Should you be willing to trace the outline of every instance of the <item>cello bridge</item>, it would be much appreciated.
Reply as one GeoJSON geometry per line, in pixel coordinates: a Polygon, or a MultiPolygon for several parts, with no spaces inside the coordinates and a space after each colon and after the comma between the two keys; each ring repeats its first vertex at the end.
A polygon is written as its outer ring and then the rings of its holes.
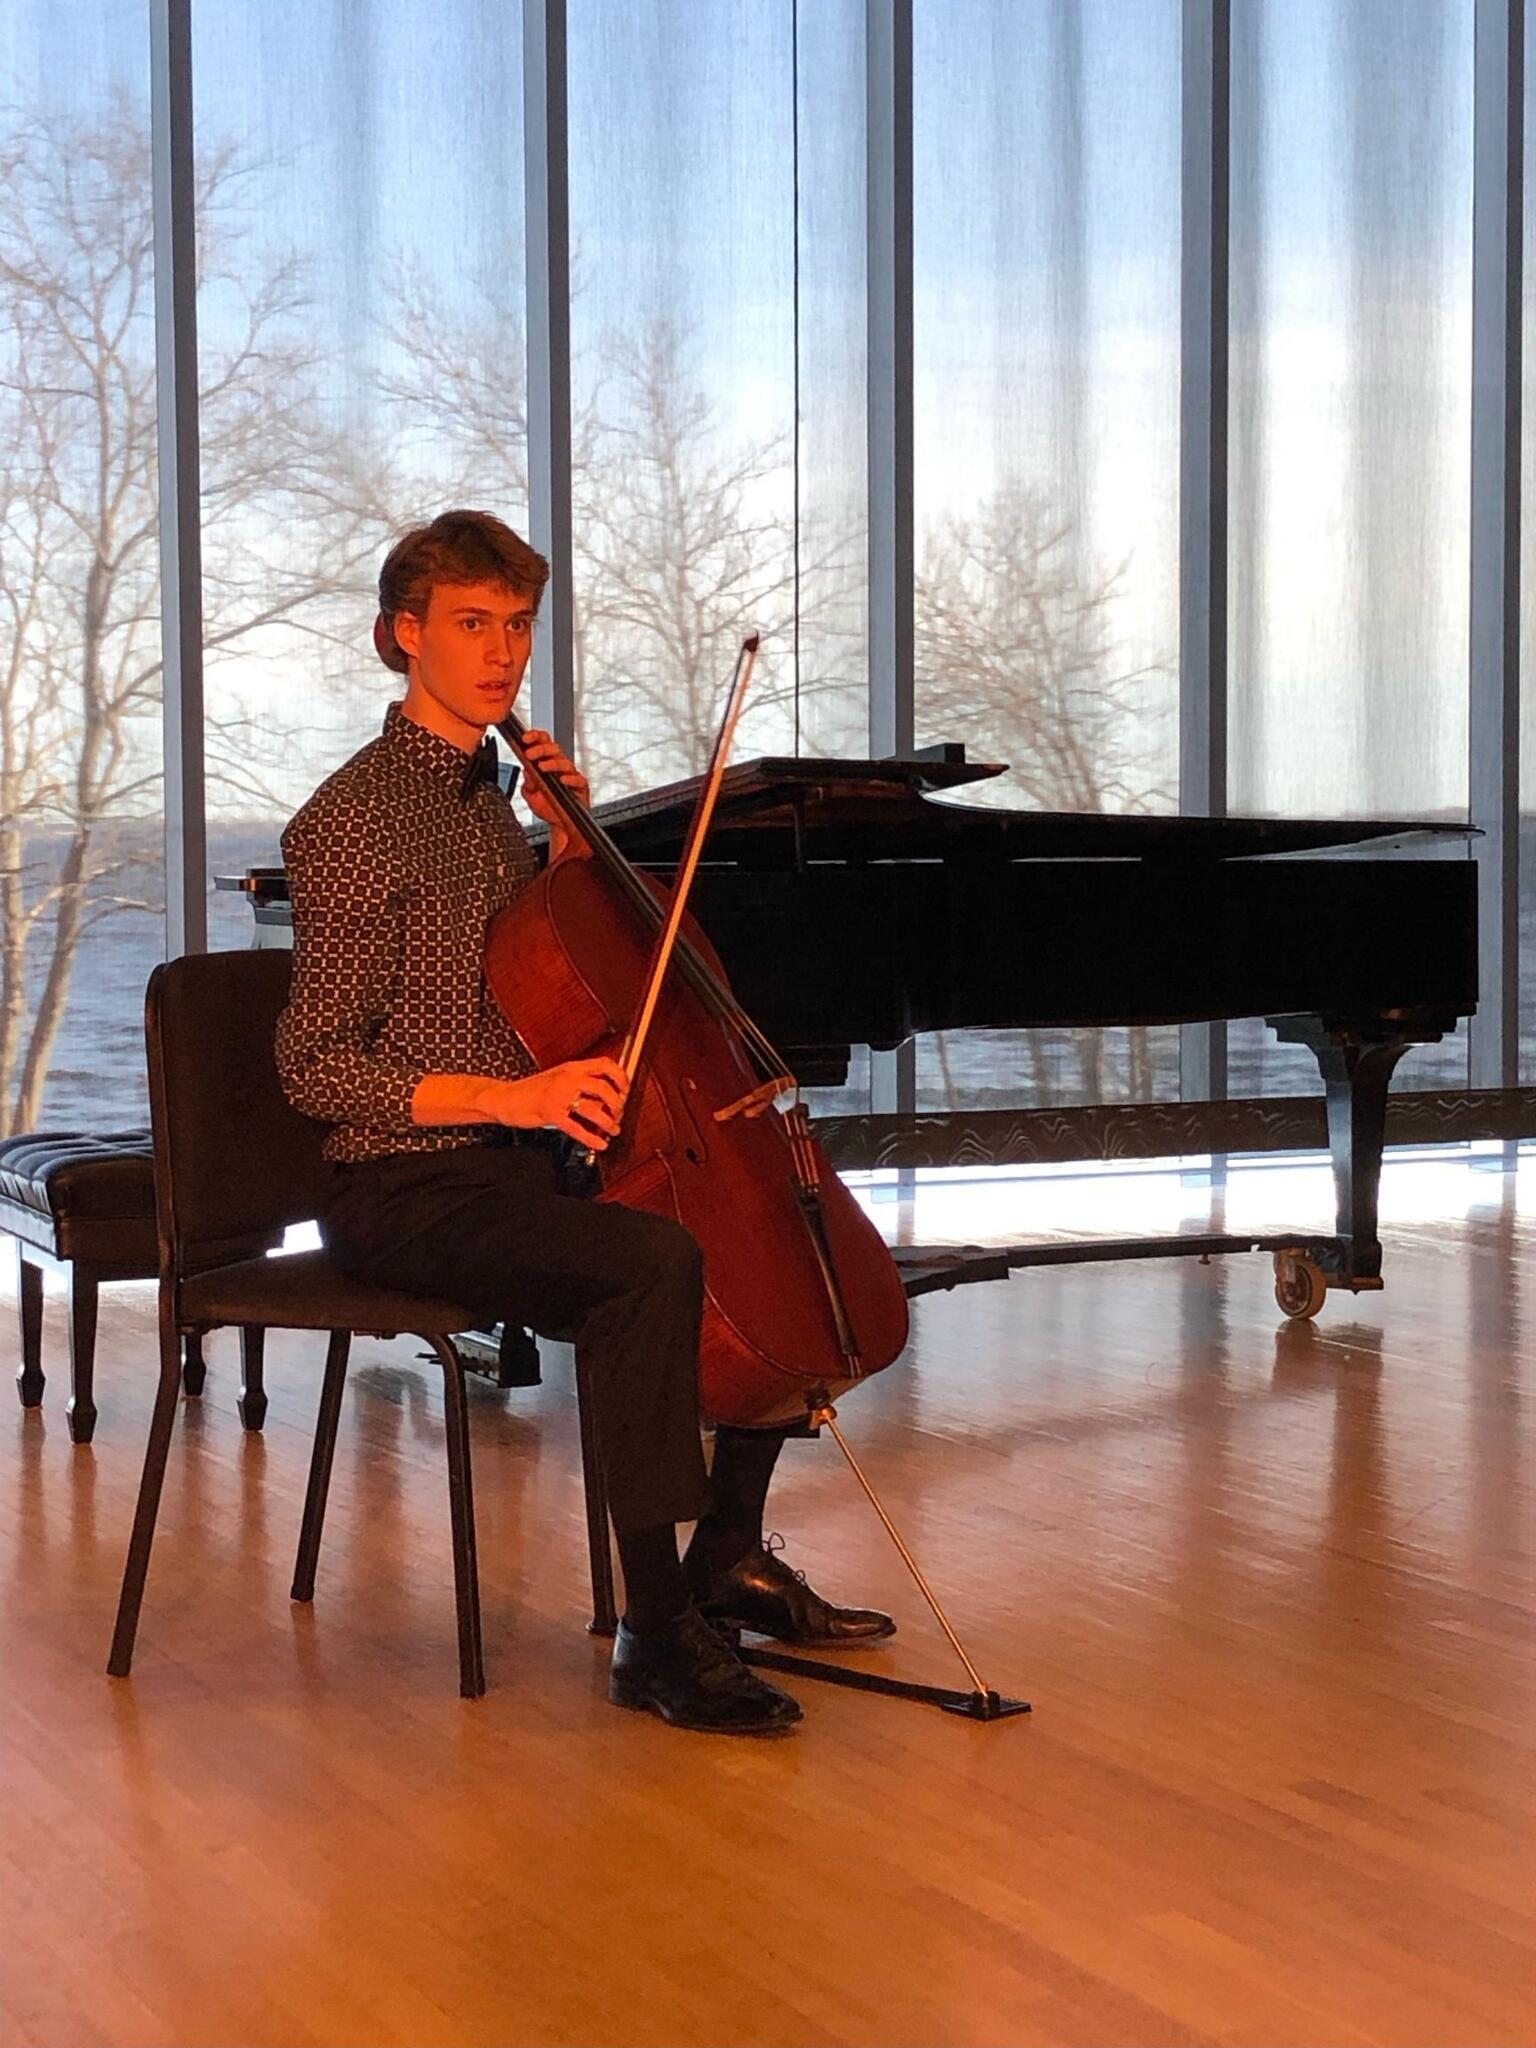
{"type": "Polygon", "coordinates": [[[718,1123],[726,1123],[741,1114],[751,1118],[761,1115],[787,1093],[792,1093],[797,1086],[791,1077],[781,1075],[764,1082],[738,1099],[714,1112],[714,1120],[718,1123]]]}

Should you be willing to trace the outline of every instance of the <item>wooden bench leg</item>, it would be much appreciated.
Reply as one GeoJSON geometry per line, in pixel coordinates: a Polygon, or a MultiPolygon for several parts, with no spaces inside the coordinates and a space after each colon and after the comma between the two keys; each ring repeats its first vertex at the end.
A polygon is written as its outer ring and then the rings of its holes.
{"type": "Polygon", "coordinates": [[[69,1272],[69,1334],[71,1373],[71,1396],[66,1413],[71,1439],[78,1444],[90,1443],[98,1416],[93,1396],[94,1352],[97,1325],[98,1283],[94,1270],[77,1259],[71,1262],[69,1272]]]}
{"type": "Polygon", "coordinates": [[[268,1400],[264,1387],[264,1352],[265,1328],[261,1326],[242,1326],[240,1332],[242,1379],[237,1405],[243,1426],[248,1432],[261,1431],[267,1410],[268,1400]]]}
{"type": "Polygon", "coordinates": [[[188,1397],[198,1397],[203,1393],[206,1375],[206,1365],[203,1353],[203,1332],[199,1330],[186,1333],[182,1341],[183,1364],[182,1371],[182,1385],[188,1397]]]}
{"type": "Polygon", "coordinates": [[[43,1275],[41,1269],[28,1260],[24,1246],[18,1238],[16,1242],[21,1358],[17,1379],[18,1396],[24,1409],[41,1406],[46,1381],[41,1362],[43,1303],[43,1275]]]}

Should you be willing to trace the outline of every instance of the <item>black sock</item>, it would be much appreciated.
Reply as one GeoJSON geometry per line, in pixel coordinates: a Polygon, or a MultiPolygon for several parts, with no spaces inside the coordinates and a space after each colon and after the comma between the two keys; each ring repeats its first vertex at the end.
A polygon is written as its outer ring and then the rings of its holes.
{"type": "Polygon", "coordinates": [[[708,1509],[698,1523],[685,1560],[688,1580],[696,1593],[703,1593],[714,1579],[724,1574],[761,1541],[767,1492],[784,1439],[783,1430],[760,1431],[721,1426],[716,1430],[708,1509]]]}
{"type": "Polygon", "coordinates": [[[680,1616],[690,1606],[690,1590],[678,1554],[675,1525],[667,1522],[626,1534],[618,1534],[616,1539],[624,1581],[626,1598],[624,1623],[637,1634],[648,1634],[680,1616]]]}

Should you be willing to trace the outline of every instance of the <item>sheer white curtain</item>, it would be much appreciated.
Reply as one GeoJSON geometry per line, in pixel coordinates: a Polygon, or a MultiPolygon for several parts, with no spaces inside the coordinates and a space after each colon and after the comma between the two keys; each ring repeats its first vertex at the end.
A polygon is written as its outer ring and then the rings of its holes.
{"type": "MultiPolygon", "coordinates": [[[[918,741],[964,740],[975,758],[1008,763],[1009,773],[970,799],[1054,810],[1172,809],[1177,805],[1177,549],[1180,223],[1180,5],[1163,0],[918,0],[915,10],[916,716],[918,741]]],[[[1142,1033],[956,1034],[919,1052],[920,1102],[931,1107],[1140,1098],[1177,1091],[1174,1034],[1142,1033]]]]}
{"type": "Polygon", "coordinates": [[[853,0],[651,0],[572,0],[569,15],[571,233],[576,280],[572,308],[578,737],[602,795],[692,773],[703,763],[741,635],[759,626],[766,638],[737,751],[862,752],[866,727],[863,295],[863,8],[853,0]]]}
{"type": "MultiPolygon", "coordinates": [[[[273,855],[281,822],[317,779],[373,731],[391,686],[367,647],[378,552],[401,524],[456,499],[525,519],[521,6],[502,0],[409,0],[383,11],[340,0],[199,0],[195,12],[211,850],[216,868],[273,855]]],[[[771,640],[746,746],[858,753],[867,745],[863,0],[570,0],[580,719],[601,791],[690,770],[739,630],[763,624],[771,640]]],[[[1159,807],[1174,802],[1180,54],[1177,0],[915,0],[918,738],[958,738],[1011,765],[996,800],[1075,808],[1159,807]]],[[[1232,807],[1239,810],[1465,815],[1472,0],[1233,0],[1232,807]]],[[[0,295],[1,592],[18,658],[3,687],[9,760],[30,736],[33,767],[5,782],[0,937],[0,1119],[127,1116],[141,1100],[138,990],[162,943],[147,23],[140,0],[80,0],[60,62],[61,17],[41,0],[14,0],[0,15],[0,231],[13,264],[0,295]],[[54,376],[66,303],[101,304],[101,354],[79,377],[54,376]],[[45,412],[24,413],[26,379],[48,388],[45,412]]],[[[1156,1096],[1174,1085],[1170,1038],[1034,1035],[925,1048],[922,1099],[935,1105],[1156,1096]]],[[[1233,1031],[1234,1089],[1312,1087],[1314,1078],[1244,1025],[1233,1031]]],[[[1409,1084],[1465,1072],[1459,1042],[1404,1069],[1409,1084]]],[[[248,943],[244,903],[213,899],[215,942],[248,943]]]]}
{"type": "MultiPolygon", "coordinates": [[[[1232,248],[1231,807],[1273,814],[1466,817],[1473,0],[1235,0],[1233,11],[1232,248]]],[[[1303,1090],[1316,1082],[1308,1061],[1270,1045],[1260,1026],[1233,1032],[1232,1092],[1303,1090]]],[[[1403,1084],[1466,1076],[1461,1040],[1413,1057],[1403,1084]]]]}
{"type": "MultiPolygon", "coordinates": [[[[457,502],[487,508],[524,530],[527,518],[521,11],[504,0],[403,0],[387,9],[362,9],[346,0],[199,0],[193,14],[199,205],[203,249],[199,296],[210,840],[214,870],[276,859],[280,827],[321,777],[375,733],[397,684],[372,655],[373,586],[384,547],[405,526],[457,502]]],[[[215,944],[249,944],[250,912],[242,899],[218,894],[209,903],[215,944]]]]}

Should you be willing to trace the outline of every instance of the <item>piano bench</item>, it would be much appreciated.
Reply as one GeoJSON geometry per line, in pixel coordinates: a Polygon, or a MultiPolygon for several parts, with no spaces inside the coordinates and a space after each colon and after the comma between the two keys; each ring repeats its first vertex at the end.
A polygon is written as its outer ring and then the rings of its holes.
{"type": "MultiPolygon", "coordinates": [[[[76,1132],[46,1131],[0,1139],[0,1227],[17,1241],[21,1363],[16,1383],[23,1408],[41,1405],[45,1383],[41,1359],[44,1270],[63,1270],[68,1280],[72,1391],[66,1414],[71,1438],[77,1445],[90,1442],[97,1417],[93,1389],[98,1286],[104,1282],[151,1279],[159,1272],[152,1147],[148,1130],[129,1130],[95,1137],[76,1132]]],[[[201,1392],[204,1372],[200,1337],[186,1340],[183,1381],[189,1395],[201,1392]]]]}

